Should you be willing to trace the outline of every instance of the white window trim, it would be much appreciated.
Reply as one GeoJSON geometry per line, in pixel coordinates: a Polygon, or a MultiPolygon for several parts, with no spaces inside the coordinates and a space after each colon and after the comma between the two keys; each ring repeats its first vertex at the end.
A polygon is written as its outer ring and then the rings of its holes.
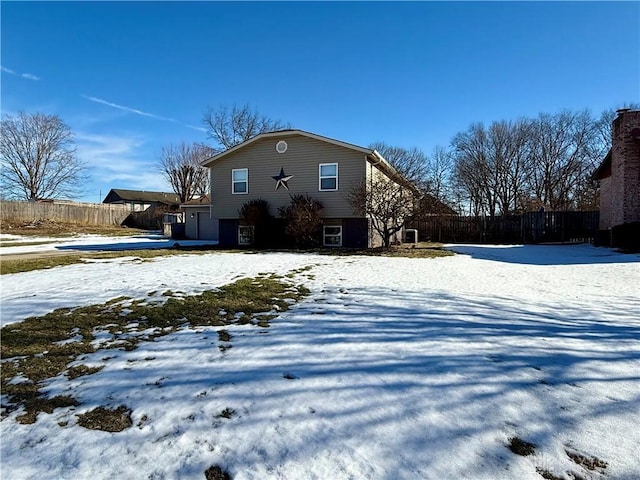
{"type": "Polygon", "coordinates": [[[248,168],[241,168],[239,169],[232,169],[231,174],[231,193],[234,195],[244,195],[249,193],[249,179],[248,168]],[[246,172],[246,192],[236,192],[235,189],[235,184],[238,183],[245,183],[245,182],[238,182],[234,181],[234,172],[238,172],[236,171],[242,171],[246,172]]]}
{"type": "Polygon", "coordinates": [[[254,242],[241,242],[241,229],[246,228],[250,229],[252,238],[254,237],[255,231],[254,226],[248,225],[239,225],[238,228],[238,245],[243,246],[247,246],[252,244],[254,242]]]}
{"type": "Polygon", "coordinates": [[[343,242],[343,230],[342,225],[327,225],[323,226],[323,246],[328,247],[341,247],[343,242]],[[338,244],[328,244],[326,241],[327,234],[326,233],[326,229],[329,228],[338,228],[339,230],[339,234],[332,234],[328,236],[338,236],[340,240],[338,244]]]}
{"type": "Polygon", "coordinates": [[[318,170],[319,176],[319,183],[318,185],[319,191],[337,191],[339,183],[338,182],[339,171],[338,170],[338,163],[321,163],[318,170]],[[322,178],[330,179],[328,178],[335,178],[336,183],[336,187],[333,189],[322,189],[322,178]],[[323,166],[336,166],[336,176],[322,176],[321,172],[323,166]]]}

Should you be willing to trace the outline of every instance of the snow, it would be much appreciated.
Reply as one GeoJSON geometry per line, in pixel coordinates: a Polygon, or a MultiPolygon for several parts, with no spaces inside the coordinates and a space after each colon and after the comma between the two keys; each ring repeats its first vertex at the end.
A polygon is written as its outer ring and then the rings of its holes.
{"type": "Polygon", "coordinates": [[[570,480],[570,470],[587,479],[640,480],[640,257],[585,245],[559,246],[493,246],[451,245],[458,256],[426,259],[275,253],[217,253],[163,257],[143,262],[123,258],[2,276],[2,325],[59,308],[100,303],[122,295],[145,299],[168,289],[193,294],[261,273],[285,274],[297,270],[293,280],[310,288],[311,295],[277,317],[268,329],[245,325],[227,326],[233,347],[221,353],[216,328],[185,328],[129,351],[97,352],[78,363],[105,367],[99,373],[70,380],[55,377],[46,388],[48,395],[71,394],[82,405],[39,415],[35,425],[16,424],[17,412],[0,422],[3,479],[49,478],[66,479],[91,478],[202,479],[208,466],[220,465],[236,479],[540,479],[538,467],[570,480]],[[76,415],[102,405],[131,407],[134,427],[115,434],[78,427],[76,415]],[[607,461],[606,476],[578,467],[564,452],[568,449],[607,461]],[[535,455],[519,457],[505,447],[513,436],[536,444],[535,455]],[[235,412],[229,419],[219,416],[227,408],[235,412]]]}
{"type": "Polygon", "coordinates": [[[217,245],[218,241],[192,240],[175,240],[158,234],[148,233],[149,234],[122,237],[121,236],[80,235],[63,239],[56,237],[27,237],[8,234],[0,234],[0,241],[22,243],[49,242],[38,245],[17,245],[2,247],[0,251],[0,255],[7,255],[42,252],[59,251],[114,251],[136,249],[152,249],[171,248],[178,245],[183,247],[209,245],[217,245]]]}

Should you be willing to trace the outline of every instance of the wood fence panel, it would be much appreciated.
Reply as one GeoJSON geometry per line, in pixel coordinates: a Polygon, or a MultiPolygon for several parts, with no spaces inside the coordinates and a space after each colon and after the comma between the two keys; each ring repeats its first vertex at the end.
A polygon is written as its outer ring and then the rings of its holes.
{"type": "Polygon", "coordinates": [[[14,202],[0,201],[0,219],[4,222],[32,222],[44,220],[59,222],[92,225],[121,225],[130,213],[130,207],[125,205],[111,204],[75,203],[67,202],[62,203],[50,202],[14,202]]]}
{"type": "Polygon", "coordinates": [[[487,216],[475,217],[449,216],[435,216],[411,223],[408,227],[418,230],[419,239],[445,243],[501,243],[512,244],[516,243],[585,242],[592,242],[598,235],[599,212],[595,211],[583,212],[546,212],[530,212],[520,215],[497,216],[493,218],[487,216]]]}

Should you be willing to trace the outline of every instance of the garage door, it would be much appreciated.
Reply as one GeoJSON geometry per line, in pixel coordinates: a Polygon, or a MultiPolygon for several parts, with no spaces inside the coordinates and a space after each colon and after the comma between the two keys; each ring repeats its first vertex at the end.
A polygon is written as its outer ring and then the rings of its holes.
{"type": "Polygon", "coordinates": [[[209,212],[197,212],[197,239],[218,240],[218,218],[212,219],[209,216],[209,212]]]}

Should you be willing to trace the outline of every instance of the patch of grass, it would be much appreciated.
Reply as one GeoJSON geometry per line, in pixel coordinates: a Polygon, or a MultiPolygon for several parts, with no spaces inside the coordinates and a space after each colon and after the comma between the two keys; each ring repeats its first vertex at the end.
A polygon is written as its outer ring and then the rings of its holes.
{"type": "MultiPolygon", "coordinates": [[[[241,279],[213,291],[207,291],[198,295],[168,298],[165,303],[146,303],[125,297],[115,298],[103,304],[76,308],[61,308],[41,317],[34,317],[3,327],[1,331],[0,357],[3,361],[0,373],[2,393],[6,395],[7,404],[2,406],[8,414],[23,406],[28,419],[34,421],[39,411],[50,411],[58,405],[71,405],[76,401],[70,398],[65,400],[44,398],[39,391],[44,381],[66,372],[69,379],[97,372],[100,367],[75,366],[69,369],[69,364],[77,360],[79,356],[96,352],[94,341],[98,332],[110,334],[110,338],[98,349],[120,348],[128,351],[135,349],[138,343],[171,333],[180,327],[221,326],[240,323],[256,324],[265,327],[263,316],[273,317],[266,312],[289,310],[291,304],[309,294],[308,289],[285,282],[276,276],[241,279]],[[131,324],[137,324],[137,329],[132,329],[131,324]]],[[[227,330],[219,330],[220,341],[227,342],[232,338],[227,330]]]]}
{"type": "Polygon", "coordinates": [[[536,468],[536,472],[540,475],[546,480],[564,480],[564,478],[555,475],[551,472],[545,469],[540,468],[536,468]]]}
{"type": "Polygon", "coordinates": [[[77,254],[73,254],[69,255],[59,255],[47,257],[34,258],[4,259],[0,263],[0,275],[2,275],[46,269],[55,267],[75,264],[83,262],[83,258],[77,254]]]}
{"type": "MultiPolygon", "coordinates": [[[[223,329],[224,330],[219,330],[217,331],[219,340],[221,342],[230,342],[232,338],[232,336],[228,331],[223,329]]],[[[221,352],[225,352],[227,350],[232,348],[232,345],[228,344],[223,344],[225,345],[219,345],[218,347],[221,352]]]]}
{"type": "MultiPolygon", "coordinates": [[[[93,259],[99,260],[126,257],[133,257],[143,261],[163,256],[191,254],[203,254],[215,252],[232,252],[253,253],[245,250],[223,250],[215,246],[197,246],[166,249],[128,250],[109,252],[98,252],[94,253],[80,252],[63,255],[39,256],[34,258],[5,259],[0,264],[0,275],[11,274],[51,268],[62,266],[84,263],[93,259]]],[[[408,245],[394,246],[388,249],[381,248],[367,249],[338,249],[332,248],[305,250],[307,252],[328,255],[348,256],[353,255],[422,258],[435,258],[455,255],[455,253],[445,249],[439,244],[408,245]]],[[[310,265],[291,272],[287,274],[287,278],[292,278],[297,274],[302,273],[312,268],[310,265]]],[[[268,253],[268,250],[255,253],[268,253]]],[[[314,277],[307,274],[308,279],[314,277]]],[[[280,251],[292,251],[290,250],[276,250],[280,251]]]]}
{"type": "Polygon", "coordinates": [[[109,432],[120,432],[132,426],[131,409],[123,405],[113,409],[106,407],[98,407],[83,414],[78,414],[78,424],[84,428],[109,432]]]}
{"type": "Polygon", "coordinates": [[[583,467],[588,470],[593,471],[597,471],[601,473],[607,468],[608,464],[604,461],[596,457],[589,456],[583,455],[579,453],[572,450],[565,450],[568,457],[575,463],[583,467]]]}
{"type": "Polygon", "coordinates": [[[276,315],[268,314],[262,314],[264,315],[259,315],[255,317],[255,324],[260,327],[265,328],[271,327],[270,326],[270,320],[276,318],[276,315]]]}
{"type": "Polygon", "coordinates": [[[31,424],[36,422],[38,414],[42,412],[51,414],[54,409],[74,406],[78,406],[80,402],[69,396],[59,396],[48,398],[36,394],[25,403],[25,413],[17,417],[16,419],[19,423],[26,424],[31,424]]]}
{"type": "Polygon", "coordinates": [[[91,375],[100,371],[105,367],[103,366],[93,367],[89,367],[85,365],[80,365],[69,368],[67,372],[67,376],[70,380],[83,376],[91,375]]]}
{"type": "Polygon", "coordinates": [[[14,241],[4,242],[0,241],[0,248],[4,247],[27,246],[33,246],[49,244],[54,243],[53,241],[40,241],[22,242],[14,241]]]}
{"type": "Polygon", "coordinates": [[[50,221],[52,220],[40,220],[32,222],[20,222],[2,221],[2,233],[27,236],[41,236],[65,238],[81,234],[89,234],[113,236],[125,236],[148,233],[148,231],[114,225],[89,225],[50,221]]]}
{"type": "Polygon", "coordinates": [[[218,337],[220,342],[230,342],[232,337],[230,333],[226,330],[222,329],[217,331],[218,337]]]}
{"type": "Polygon", "coordinates": [[[230,419],[234,416],[236,412],[232,409],[227,407],[223,410],[222,410],[220,414],[217,415],[217,418],[221,418],[230,419]]]}
{"type": "Polygon", "coordinates": [[[509,438],[509,443],[508,448],[514,453],[521,456],[527,456],[531,455],[535,453],[535,445],[531,443],[525,441],[517,437],[509,438]]]}
{"type": "Polygon", "coordinates": [[[189,249],[178,250],[176,249],[150,249],[148,250],[128,250],[109,252],[103,252],[89,253],[85,252],[71,253],[67,255],[59,255],[43,256],[32,258],[3,259],[0,265],[0,275],[11,274],[51,268],[61,266],[85,263],[89,260],[97,260],[112,259],[126,257],[133,257],[140,260],[147,260],[163,256],[191,254],[198,254],[211,253],[205,250],[189,249]]]}
{"type": "MultiPolygon", "coordinates": [[[[405,244],[392,246],[389,248],[373,248],[363,249],[341,248],[321,248],[302,250],[280,249],[282,250],[266,250],[263,252],[276,251],[301,252],[313,253],[323,255],[346,256],[375,256],[396,257],[419,258],[436,258],[456,255],[455,253],[445,249],[440,243],[428,243],[424,242],[417,244],[405,244]]],[[[305,267],[291,273],[303,273],[307,268],[305,267]]]]}
{"type": "Polygon", "coordinates": [[[231,476],[219,466],[215,465],[210,467],[204,472],[205,476],[205,480],[231,480],[231,476]]]}
{"type": "Polygon", "coordinates": [[[395,257],[420,258],[436,258],[456,255],[455,253],[445,249],[441,244],[421,243],[423,244],[405,244],[388,248],[377,248],[365,250],[363,253],[366,255],[378,256],[395,257]]]}

